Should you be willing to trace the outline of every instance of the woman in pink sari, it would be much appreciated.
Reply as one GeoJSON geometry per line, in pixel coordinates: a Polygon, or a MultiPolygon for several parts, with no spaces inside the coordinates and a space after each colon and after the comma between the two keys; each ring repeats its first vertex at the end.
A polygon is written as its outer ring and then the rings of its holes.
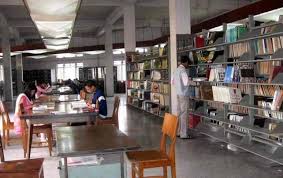
{"type": "Polygon", "coordinates": [[[22,132],[20,116],[22,111],[21,110],[21,103],[23,107],[25,113],[28,113],[32,111],[33,102],[31,101],[34,99],[36,91],[36,87],[34,83],[29,83],[25,88],[23,93],[19,94],[18,98],[17,96],[15,111],[14,120],[14,127],[16,134],[19,134],[19,136],[22,132]]]}

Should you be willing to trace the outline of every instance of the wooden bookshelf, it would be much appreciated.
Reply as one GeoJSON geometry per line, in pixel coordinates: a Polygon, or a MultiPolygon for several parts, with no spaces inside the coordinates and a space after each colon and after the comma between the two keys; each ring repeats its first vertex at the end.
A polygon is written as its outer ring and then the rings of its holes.
{"type": "Polygon", "coordinates": [[[280,82],[280,76],[283,71],[283,23],[279,22],[255,27],[254,24],[253,16],[249,16],[248,26],[241,28],[244,29],[241,33],[239,31],[227,30],[227,24],[223,24],[223,32],[214,32],[204,31],[190,36],[191,42],[188,47],[184,46],[179,48],[178,55],[189,55],[193,57],[194,64],[190,65],[190,70],[195,70],[195,76],[190,76],[196,80],[196,86],[192,87],[190,95],[190,102],[197,103],[198,108],[193,103],[192,108],[188,108],[191,114],[195,115],[201,118],[200,124],[196,126],[195,130],[208,136],[235,146],[274,162],[283,165],[282,150],[283,152],[283,110],[281,98],[283,101],[283,82],[280,82]],[[275,74],[274,72],[276,68],[280,71],[275,74]],[[209,38],[219,35],[217,39],[209,38]],[[236,33],[237,37],[232,37],[228,35],[235,35],[236,33]],[[227,42],[228,36],[231,41],[227,42]]]}
{"type": "Polygon", "coordinates": [[[167,53],[168,49],[167,44],[164,48],[159,45],[156,47],[150,47],[150,52],[142,54],[134,53],[127,53],[127,104],[134,107],[156,116],[163,117],[165,113],[170,111],[170,79],[169,64],[170,62],[167,53]]]}

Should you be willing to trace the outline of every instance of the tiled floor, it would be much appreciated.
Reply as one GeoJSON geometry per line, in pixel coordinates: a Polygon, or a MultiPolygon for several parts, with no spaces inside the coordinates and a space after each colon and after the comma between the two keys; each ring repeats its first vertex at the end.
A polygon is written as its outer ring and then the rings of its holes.
{"type": "MultiPolygon", "coordinates": [[[[240,150],[234,152],[227,149],[225,144],[223,143],[212,140],[204,136],[199,135],[195,139],[189,140],[184,140],[178,139],[176,145],[176,153],[177,175],[178,178],[254,178],[266,178],[270,177],[275,178],[283,177],[282,167],[270,167],[270,162],[269,162],[254,155],[240,150]]],[[[120,129],[125,133],[136,140],[145,148],[158,148],[160,139],[162,119],[154,117],[132,108],[127,108],[124,99],[122,99],[119,112],[120,122],[120,129]]],[[[31,154],[32,158],[42,157],[46,158],[44,163],[45,177],[48,178],[59,178],[58,163],[59,159],[55,157],[48,157],[48,148],[33,148],[31,154]]],[[[7,160],[18,159],[23,159],[23,152],[20,145],[14,145],[5,150],[5,155],[7,160]]],[[[111,111],[113,99],[108,99],[109,111],[111,111]]],[[[159,172],[158,170],[148,171],[151,172],[159,172]]],[[[130,170],[128,166],[128,175],[130,170]]]]}

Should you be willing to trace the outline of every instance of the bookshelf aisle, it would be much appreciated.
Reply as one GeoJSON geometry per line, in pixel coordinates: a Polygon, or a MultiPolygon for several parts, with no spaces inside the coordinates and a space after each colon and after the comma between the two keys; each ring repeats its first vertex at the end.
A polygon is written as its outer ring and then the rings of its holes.
{"type": "Polygon", "coordinates": [[[150,52],[142,54],[134,53],[127,53],[127,104],[129,105],[160,117],[164,116],[165,112],[169,112],[170,106],[170,90],[169,63],[167,51],[168,51],[167,46],[168,43],[156,46],[150,48],[150,52]]]}
{"type": "Polygon", "coordinates": [[[256,26],[257,23],[251,15],[245,25],[227,28],[229,24],[224,24],[221,31],[204,31],[198,34],[191,35],[192,46],[188,48],[183,48],[178,51],[178,55],[188,54],[193,58],[194,64],[189,67],[196,71],[192,79],[198,83],[190,92],[190,100],[195,103],[189,109],[191,113],[202,120],[194,129],[201,133],[240,148],[277,163],[283,165],[283,74],[283,68],[282,64],[283,56],[283,24],[279,22],[275,23],[264,23],[256,26]]]}

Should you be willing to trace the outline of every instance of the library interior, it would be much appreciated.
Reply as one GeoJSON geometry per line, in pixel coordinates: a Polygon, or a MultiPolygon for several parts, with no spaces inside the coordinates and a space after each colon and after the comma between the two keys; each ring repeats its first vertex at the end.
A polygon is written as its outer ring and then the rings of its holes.
{"type": "Polygon", "coordinates": [[[0,0],[0,174],[0,178],[141,178],[149,177],[179,178],[283,178],[283,0],[59,0],[0,0]]]}

